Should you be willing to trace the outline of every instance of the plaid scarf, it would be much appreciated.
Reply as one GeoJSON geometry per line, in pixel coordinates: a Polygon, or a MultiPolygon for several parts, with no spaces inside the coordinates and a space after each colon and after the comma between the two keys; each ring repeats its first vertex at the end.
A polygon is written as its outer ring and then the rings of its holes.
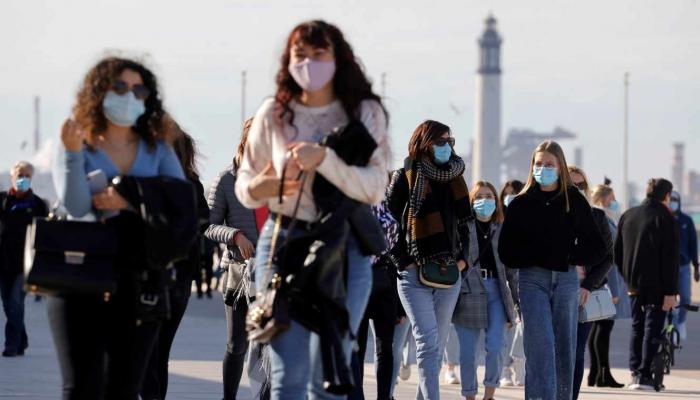
{"type": "MultiPolygon", "coordinates": [[[[442,215],[440,211],[441,205],[437,203],[431,190],[429,181],[449,184],[451,190],[454,209],[455,225],[460,236],[468,233],[467,222],[471,215],[467,185],[463,177],[465,165],[462,159],[454,156],[448,163],[448,169],[437,168],[430,159],[425,158],[420,161],[407,158],[404,167],[409,187],[409,194],[407,222],[407,228],[410,255],[417,261],[418,265],[422,265],[430,261],[443,260],[449,263],[456,263],[455,253],[459,248],[452,248],[452,233],[445,231],[442,215]]],[[[454,244],[459,246],[459,242],[454,244]]]]}

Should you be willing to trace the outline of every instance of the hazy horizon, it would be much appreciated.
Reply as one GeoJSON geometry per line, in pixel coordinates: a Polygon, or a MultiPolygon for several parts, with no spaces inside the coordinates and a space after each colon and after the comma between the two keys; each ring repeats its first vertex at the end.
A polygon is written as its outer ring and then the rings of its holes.
{"type": "Polygon", "coordinates": [[[268,2],[212,0],[196,7],[164,1],[74,1],[64,2],[5,0],[0,7],[0,103],[1,171],[32,152],[19,149],[23,141],[31,142],[33,126],[32,105],[34,95],[42,96],[41,132],[44,140],[57,137],[61,122],[68,116],[79,84],[87,69],[109,49],[118,49],[134,55],[144,56],[159,78],[166,106],[184,128],[198,140],[202,154],[201,167],[205,185],[229,163],[240,135],[240,73],[247,69],[247,115],[252,115],[262,100],[274,92],[273,79],[286,35],[297,22],[320,17],[341,27],[380,93],[380,75],[387,72],[387,97],[395,162],[398,166],[405,155],[408,139],[415,126],[426,118],[441,120],[452,127],[459,153],[466,154],[473,132],[474,80],[477,64],[477,37],[482,32],[486,16],[492,11],[504,40],[502,51],[502,141],[511,127],[550,131],[557,125],[579,134],[579,139],[561,143],[572,162],[574,146],[584,147],[584,167],[593,183],[601,183],[604,175],[610,176],[619,192],[622,175],[623,74],[630,71],[630,177],[638,185],[651,176],[670,177],[672,142],[686,142],[686,169],[700,170],[700,131],[700,4],[693,0],[662,2],[625,0],[613,2],[485,1],[481,2],[353,1],[320,0],[268,2]],[[449,105],[456,104],[459,114],[449,105]]]}

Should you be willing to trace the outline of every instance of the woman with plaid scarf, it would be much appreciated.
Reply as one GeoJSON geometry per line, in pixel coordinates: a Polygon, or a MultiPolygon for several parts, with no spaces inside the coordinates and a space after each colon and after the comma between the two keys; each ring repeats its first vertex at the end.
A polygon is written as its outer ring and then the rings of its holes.
{"type": "Polygon", "coordinates": [[[398,291],[401,302],[412,325],[417,347],[417,358],[419,373],[418,399],[439,400],[439,375],[442,357],[453,311],[459,294],[459,271],[465,269],[469,237],[467,223],[471,215],[467,185],[463,177],[465,166],[463,160],[453,152],[454,141],[449,127],[439,122],[428,120],[419,125],[414,132],[409,143],[409,155],[403,167],[394,173],[390,186],[387,200],[390,211],[399,224],[399,241],[390,254],[399,269],[398,291]],[[450,281],[447,276],[454,276],[454,282],[450,281]],[[436,275],[431,275],[431,271],[439,271],[436,275]]]}

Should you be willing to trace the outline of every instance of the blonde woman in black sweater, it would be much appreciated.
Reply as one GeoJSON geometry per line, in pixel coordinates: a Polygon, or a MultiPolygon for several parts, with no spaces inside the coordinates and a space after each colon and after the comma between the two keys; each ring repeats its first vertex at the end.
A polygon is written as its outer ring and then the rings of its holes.
{"type": "Polygon", "coordinates": [[[606,255],[607,249],[591,215],[591,209],[585,197],[572,185],[563,151],[555,141],[544,141],[533,152],[528,180],[524,189],[509,205],[499,241],[499,255],[503,263],[509,268],[519,268],[519,289],[521,310],[524,326],[524,347],[526,359],[526,370],[525,399],[570,400],[572,395],[579,299],[579,282],[574,265],[589,265],[597,263],[606,255]]]}

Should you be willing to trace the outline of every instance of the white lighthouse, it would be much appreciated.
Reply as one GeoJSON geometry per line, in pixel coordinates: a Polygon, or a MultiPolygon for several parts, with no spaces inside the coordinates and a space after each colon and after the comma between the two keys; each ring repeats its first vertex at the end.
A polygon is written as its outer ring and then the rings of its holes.
{"type": "Polygon", "coordinates": [[[485,180],[499,187],[501,183],[501,132],[501,83],[500,48],[502,40],[496,29],[496,19],[490,14],[485,21],[486,26],[479,40],[479,67],[476,77],[476,85],[474,141],[472,164],[472,184],[479,180],[485,180]]]}

